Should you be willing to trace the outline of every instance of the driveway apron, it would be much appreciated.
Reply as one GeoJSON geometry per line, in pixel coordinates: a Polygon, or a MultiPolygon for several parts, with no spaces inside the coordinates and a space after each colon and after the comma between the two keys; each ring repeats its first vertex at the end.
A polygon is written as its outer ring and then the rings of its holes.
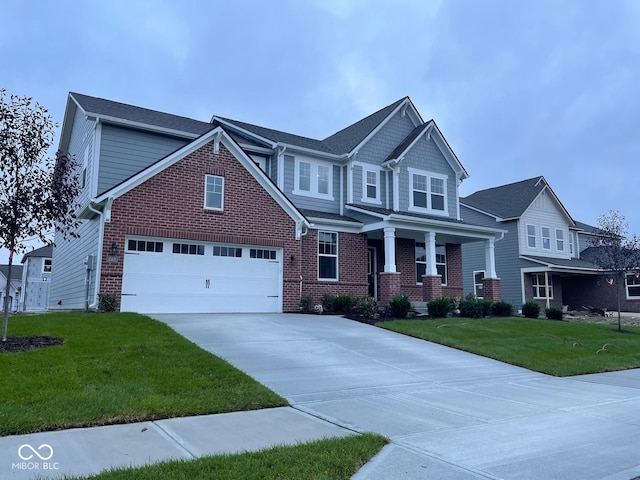
{"type": "Polygon", "coordinates": [[[286,398],[294,407],[329,421],[361,432],[372,431],[388,436],[393,442],[353,477],[363,479],[486,479],[594,479],[627,480],[640,475],[640,370],[566,378],[556,378],[338,317],[290,314],[202,315],[154,315],[205,349],[223,358],[286,398]]]}

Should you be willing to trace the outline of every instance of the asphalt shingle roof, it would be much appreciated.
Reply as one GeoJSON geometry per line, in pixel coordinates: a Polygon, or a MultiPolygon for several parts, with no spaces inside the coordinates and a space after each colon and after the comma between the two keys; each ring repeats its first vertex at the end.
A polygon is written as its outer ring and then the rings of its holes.
{"type": "Polygon", "coordinates": [[[300,209],[300,212],[307,218],[313,217],[331,220],[336,220],[356,223],[361,224],[362,222],[353,218],[346,216],[337,214],[306,209],[300,209]]]}
{"type": "Polygon", "coordinates": [[[419,135],[429,126],[430,122],[427,122],[421,125],[420,125],[413,130],[388,156],[385,161],[396,159],[400,156],[419,135]]]}
{"type": "Polygon", "coordinates": [[[523,257],[530,259],[536,260],[552,265],[560,267],[578,268],[585,269],[585,268],[597,270],[598,268],[596,265],[587,260],[574,258],[570,259],[555,258],[547,257],[543,257],[530,255],[526,255],[523,257]]]}
{"type": "MultiPolygon", "coordinates": [[[[11,275],[11,279],[14,280],[20,280],[22,279],[23,267],[24,266],[20,265],[13,264],[12,266],[11,275]]],[[[8,273],[8,265],[0,265],[0,272],[5,278],[6,280],[8,273]]]]}
{"type": "Polygon", "coordinates": [[[503,219],[514,218],[520,217],[545,187],[547,184],[543,177],[540,176],[513,183],[479,191],[460,199],[460,202],[464,204],[503,219]]]}
{"type": "Polygon", "coordinates": [[[53,251],[53,245],[47,245],[31,251],[26,253],[22,258],[21,263],[25,262],[26,258],[32,257],[36,257],[51,258],[53,251]]]}
{"type": "Polygon", "coordinates": [[[131,121],[174,130],[197,135],[201,135],[215,127],[212,124],[188,118],[113,101],[89,96],[72,92],[70,94],[87,113],[92,113],[131,121]]]}

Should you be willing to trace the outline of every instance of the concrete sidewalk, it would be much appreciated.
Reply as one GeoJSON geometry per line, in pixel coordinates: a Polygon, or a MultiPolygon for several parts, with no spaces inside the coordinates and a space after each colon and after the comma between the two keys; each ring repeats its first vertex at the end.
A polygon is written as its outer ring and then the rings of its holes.
{"type": "Polygon", "coordinates": [[[289,407],[282,407],[253,411],[168,419],[150,422],[66,430],[5,437],[0,437],[0,479],[31,479],[35,477],[54,478],[64,475],[90,475],[112,467],[138,466],[170,459],[188,459],[208,455],[259,450],[276,445],[293,445],[322,438],[348,436],[353,432],[289,407]]]}

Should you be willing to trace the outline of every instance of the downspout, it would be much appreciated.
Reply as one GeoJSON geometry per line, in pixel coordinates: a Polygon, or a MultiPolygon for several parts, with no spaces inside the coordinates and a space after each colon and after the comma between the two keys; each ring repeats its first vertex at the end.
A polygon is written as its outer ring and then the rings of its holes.
{"type": "MultiPolygon", "coordinates": [[[[99,290],[100,286],[102,255],[104,239],[104,225],[107,220],[104,212],[93,208],[92,202],[89,202],[88,209],[96,214],[100,217],[100,221],[98,243],[98,251],[96,256],[95,279],[95,283],[93,299],[93,303],[88,307],[93,308],[97,308],[99,290]]],[[[105,208],[108,212],[110,218],[110,210],[113,199],[111,196],[107,201],[105,208]]]]}

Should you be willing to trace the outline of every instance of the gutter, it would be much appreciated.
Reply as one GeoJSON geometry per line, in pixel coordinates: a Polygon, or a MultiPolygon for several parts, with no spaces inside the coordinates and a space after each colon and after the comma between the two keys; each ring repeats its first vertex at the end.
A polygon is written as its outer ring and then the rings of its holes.
{"type": "Polygon", "coordinates": [[[95,283],[93,299],[93,303],[88,306],[93,309],[97,308],[98,304],[98,295],[100,286],[102,255],[104,240],[104,224],[110,222],[111,218],[111,206],[113,202],[113,197],[109,197],[102,211],[98,210],[94,208],[95,202],[90,201],[87,207],[88,209],[100,217],[100,222],[98,238],[98,249],[96,257],[95,278],[95,283]]]}

